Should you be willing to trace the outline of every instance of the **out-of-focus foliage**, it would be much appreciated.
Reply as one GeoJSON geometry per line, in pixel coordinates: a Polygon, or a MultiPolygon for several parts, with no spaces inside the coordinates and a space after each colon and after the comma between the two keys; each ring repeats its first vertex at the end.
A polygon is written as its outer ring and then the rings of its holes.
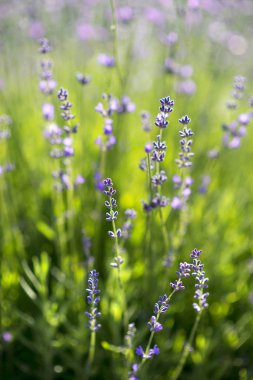
{"type": "MultiPolygon", "coordinates": [[[[0,5],[0,115],[8,115],[11,121],[1,116],[0,163],[0,283],[0,378],[4,380],[97,379],[127,379],[127,370],[123,353],[124,335],[121,322],[122,312],[115,271],[110,265],[114,255],[112,241],[107,234],[109,228],[105,218],[104,195],[96,189],[94,175],[100,169],[103,178],[111,177],[117,190],[118,218],[119,226],[124,220],[124,210],[131,208],[137,211],[131,238],[126,242],[122,278],[126,293],[127,316],[130,322],[135,322],[137,331],[133,347],[146,344],[149,336],[148,321],[159,296],[169,292],[170,282],[175,280],[178,262],[188,260],[190,252],[195,246],[203,250],[203,260],[209,281],[209,309],[203,312],[192,349],[180,379],[244,380],[253,378],[253,326],[252,249],[253,198],[252,149],[253,133],[251,120],[238,149],[228,149],[223,143],[225,130],[221,125],[228,125],[242,114],[251,114],[249,101],[253,92],[252,1],[204,0],[115,1],[117,25],[116,33],[110,0],[85,0],[1,1],[0,5]],[[163,191],[171,200],[175,194],[172,178],[178,171],[175,161],[179,150],[179,118],[187,114],[191,119],[194,155],[191,176],[194,180],[187,211],[187,224],[180,235],[180,210],[169,209],[164,211],[167,222],[170,251],[175,259],[168,269],[163,264],[166,254],[158,215],[154,214],[147,258],[146,216],[141,203],[148,198],[147,174],[139,169],[140,160],[145,156],[144,145],[155,140],[158,133],[153,124],[159,108],[159,99],[169,95],[176,102],[163,136],[168,148],[163,168],[169,176],[163,191]],[[44,136],[45,121],[42,116],[41,105],[49,100],[55,107],[55,122],[63,126],[57,93],[60,87],[67,88],[79,128],[74,140],[75,155],[72,159],[73,175],[82,174],[86,182],[71,192],[55,192],[52,172],[59,169],[58,161],[50,157],[51,146],[44,136]],[[117,97],[128,96],[136,107],[135,112],[113,115],[113,127],[117,142],[104,158],[94,140],[103,133],[104,121],[95,109],[104,93],[117,97]],[[88,271],[92,266],[100,273],[102,327],[97,331],[95,356],[92,368],[87,365],[90,337],[85,313],[88,271]],[[57,84],[55,92],[47,98],[39,90],[41,56],[38,41],[41,37],[47,37],[53,47],[49,55],[53,63],[52,71],[57,84]],[[245,91],[237,109],[229,109],[226,105],[232,98],[234,76],[245,76],[245,91]],[[117,57],[117,67],[106,67],[97,62],[100,54],[117,57]],[[150,112],[152,132],[145,132],[142,127],[140,115],[143,110],[150,112]],[[90,254],[95,260],[88,263],[83,248],[83,230],[91,239],[90,254]],[[91,78],[87,85],[81,85],[75,77],[78,72],[91,78]],[[207,191],[199,191],[203,178],[209,176],[207,191]],[[8,131],[9,136],[2,139],[2,131],[8,131]],[[210,158],[216,150],[218,158],[210,158]]],[[[196,314],[192,307],[193,282],[185,281],[185,291],[175,296],[163,321],[164,329],[154,337],[161,353],[141,369],[139,379],[169,379],[179,360],[185,342],[192,328],[196,314]]]]}

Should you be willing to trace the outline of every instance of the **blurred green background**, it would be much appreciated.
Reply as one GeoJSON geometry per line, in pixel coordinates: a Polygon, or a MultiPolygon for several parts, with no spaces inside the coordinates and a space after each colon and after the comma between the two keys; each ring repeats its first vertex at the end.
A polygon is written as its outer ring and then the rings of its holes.
{"type": "MultiPolygon", "coordinates": [[[[117,35],[116,41],[110,2],[103,0],[8,1],[0,0],[0,115],[8,115],[12,120],[11,125],[1,122],[1,130],[9,130],[11,135],[8,139],[1,138],[0,165],[15,164],[14,170],[0,173],[1,224],[0,245],[1,264],[0,311],[0,378],[4,380],[15,379],[124,379],[127,372],[123,355],[115,352],[105,342],[121,347],[124,342],[120,321],[121,314],[113,270],[109,265],[113,257],[112,242],[107,235],[108,225],[105,221],[104,196],[95,189],[94,174],[101,166],[101,153],[94,141],[103,131],[103,118],[94,110],[104,92],[119,98],[126,94],[137,105],[134,112],[112,116],[117,144],[108,152],[102,177],[112,177],[117,193],[119,225],[123,223],[125,209],[134,208],[137,212],[132,235],[127,243],[122,272],[130,321],[136,323],[135,347],[147,341],[149,332],[147,324],[159,295],[169,292],[169,283],[176,278],[175,272],[179,262],[187,260],[193,247],[202,248],[206,273],[209,278],[209,309],[203,313],[192,351],[180,379],[253,379],[253,297],[252,224],[253,220],[252,121],[247,128],[247,135],[242,138],[240,149],[228,149],[222,145],[223,133],[221,126],[237,119],[240,114],[251,113],[249,102],[252,94],[252,27],[253,5],[251,1],[116,1],[117,35]],[[179,172],[175,163],[179,149],[179,118],[186,114],[190,117],[193,131],[193,166],[190,172],[194,182],[186,216],[187,224],[178,242],[180,210],[168,210],[168,232],[174,257],[172,267],[165,269],[163,263],[165,254],[159,218],[154,218],[151,235],[151,258],[146,258],[144,253],[146,218],[141,202],[148,197],[146,174],[139,169],[140,158],[145,157],[144,144],[154,140],[158,132],[155,127],[148,133],[142,129],[140,114],[144,109],[150,113],[152,124],[158,112],[160,97],[170,96],[175,102],[169,125],[163,134],[168,148],[163,168],[169,177],[162,191],[171,199],[174,195],[172,176],[179,172]],[[73,174],[83,174],[87,182],[68,194],[54,191],[52,173],[58,165],[50,156],[51,147],[43,134],[47,122],[42,118],[41,105],[50,100],[55,106],[55,122],[62,126],[57,92],[60,87],[67,88],[79,128],[74,138],[75,155],[72,159],[73,174]],[[82,244],[83,230],[91,239],[91,255],[95,258],[94,266],[100,273],[102,327],[97,333],[96,354],[92,370],[87,367],[90,334],[85,325],[87,267],[82,244]],[[57,84],[54,94],[46,98],[38,89],[41,57],[38,40],[46,36],[53,48],[49,55],[53,63],[53,74],[57,84]],[[230,101],[234,78],[237,74],[246,77],[244,96],[235,110],[228,109],[225,104],[230,101]],[[179,65],[190,65],[193,72],[189,79],[166,71],[164,63],[169,58],[179,65]],[[116,44],[118,48],[117,62],[124,80],[120,81],[117,68],[104,67],[97,62],[97,56],[102,53],[114,56],[116,44]],[[75,78],[78,71],[91,77],[91,82],[83,87],[75,78]],[[206,194],[198,192],[203,176],[211,176],[206,194]],[[182,82],[192,80],[193,94],[182,91],[182,82]],[[219,152],[217,159],[211,159],[208,152],[215,149],[219,152]],[[173,32],[177,41],[168,43],[168,36],[173,32]]],[[[177,294],[163,320],[165,330],[155,337],[162,353],[142,369],[139,379],[169,379],[194,322],[195,312],[192,308],[193,283],[189,281],[184,292],[177,294]]]]}

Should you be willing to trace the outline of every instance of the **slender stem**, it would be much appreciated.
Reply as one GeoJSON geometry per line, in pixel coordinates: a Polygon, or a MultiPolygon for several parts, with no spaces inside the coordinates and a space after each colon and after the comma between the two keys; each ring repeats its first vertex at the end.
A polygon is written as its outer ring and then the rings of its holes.
{"type": "Polygon", "coordinates": [[[88,360],[90,365],[91,366],[94,359],[95,352],[96,336],[96,331],[92,331],[91,333],[90,342],[89,352],[89,356],[88,360]]]}
{"type": "Polygon", "coordinates": [[[149,153],[147,153],[147,174],[149,187],[150,195],[150,199],[152,199],[152,187],[151,176],[150,157],[149,153]]]}
{"type": "MultiPolygon", "coordinates": [[[[118,273],[118,279],[120,288],[123,292],[123,287],[121,279],[120,266],[119,262],[120,260],[120,250],[118,238],[117,234],[116,225],[114,220],[112,220],[112,225],[113,231],[115,238],[115,246],[116,254],[118,261],[118,267],[117,265],[118,273]]],[[[112,208],[111,209],[112,211],[112,208]]]]}
{"type": "MultiPolygon", "coordinates": [[[[121,260],[120,251],[119,241],[118,239],[116,225],[114,220],[112,220],[112,225],[113,231],[115,238],[115,247],[117,259],[117,266],[118,280],[119,286],[121,293],[122,308],[122,312],[124,323],[125,328],[127,328],[128,323],[128,319],[126,311],[126,297],[125,292],[122,281],[121,277],[120,258],[121,260]]],[[[112,204],[111,206],[111,212],[112,210],[112,204]]]]}
{"type": "Polygon", "coordinates": [[[116,62],[116,68],[121,86],[123,86],[123,79],[119,65],[118,43],[118,28],[116,16],[116,9],[115,2],[114,0],[110,0],[110,3],[112,15],[112,22],[111,29],[113,33],[114,36],[113,41],[113,52],[116,62]]]}
{"type": "MultiPolygon", "coordinates": [[[[148,358],[148,353],[150,349],[153,339],[155,331],[152,331],[150,335],[149,340],[146,347],[145,351],[145,355],[143,357],[141,362],[139,366],[139,370],[142,367],[148,358]]],[[[165,302],[167,303],[169,302],[176,291],[175,288],[171,293],[166,299],[165,302]]],[[[161,311],[160,310],[157,314],[156,320],[158,323],[161,313],[161,311]]]]}
{"type": "MultiPolygon", "coordinates": [[[[159,207],[159,215],[161,224],[162,232],[164,243],[166,254],[167,256],[169,249],[169,243],[168,232],[166,226],[166,222],[163,217],[163,212],[161,207],[159,207]]],[[[160,165],[158,161],[157,164],[157,168],[156,166],[157,174],[158,175],[159,175],[160,167],[160,165]]],[[[162,141],[162,128],[160,131],[160,141],[162,141]]],[[[159,195],[161,195],[160,189],[160,185],[158,188],[159,195]]]]}
{"type": "Polygon", "coordinates": [[[192,345],[197,329],[200,319],[202,310],[199,311],[197,315],[193,326],[191,331],[190,336],[187,343],[185,344],[183,352],[177,367],[173,375],[172,376],[171,380],[177,380],[180,375],[182,371],[189,354],[191,350],[192,345]]]}

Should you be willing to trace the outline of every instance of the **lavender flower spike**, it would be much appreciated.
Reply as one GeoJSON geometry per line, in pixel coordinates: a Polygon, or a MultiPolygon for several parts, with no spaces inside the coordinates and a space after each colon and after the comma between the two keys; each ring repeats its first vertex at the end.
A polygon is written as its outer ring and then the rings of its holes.
{"type": "Polygon", "coordinates": [[[205,276],[205,271],[203,270],[204,266],[199,259],[199,257],[203,251],[195,249],[192,251],[191,256],[193,259],[193,263],[191,266],[192,272],[192,276],[194,276],[196,280],[195,288],[196,287],[197,288],[194,295],[194,299],[199,303],[194,302],[193,304],[193,308],[198,312],[200,312],[204,309],[208,307],[208,305],[206,301],[209,294],[208,292],[203,293],[205,292],[203,290],[208,288],[208,283],[209,279],[205,276]]]}
{"type": "Polygon", "coordinates": [[[88,294],[87,299],[87,301],[90,306],[90,311],[85,313],[85,315],[89,317],[89,322],[88,320],[87,328],[88,328],[93,332],[97,331],[101,326],[101,324],[97,323],[97,317],[98,319],[101,315],[102,314],[98,311],[98,307],[100,300],[100,296],[97,295],[101,292],[98,288],[98,279],[99,273],[95,270],[91,270],[89,274],[88,283],[88,287],[86,290],[88,294]]]}

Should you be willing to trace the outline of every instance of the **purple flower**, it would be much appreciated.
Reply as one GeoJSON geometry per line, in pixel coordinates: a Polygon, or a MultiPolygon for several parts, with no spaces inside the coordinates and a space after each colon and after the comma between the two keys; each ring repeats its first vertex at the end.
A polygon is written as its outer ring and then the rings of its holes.
{"type": "Polygon", "coordinates": [[[90,84],[91,78],[88,76],[86,76],[81,73],[77,73],[76,76],[77,81],[82,85],[84,86],[88,84],[89,82],[90,84]]]}
{"type": "Polygon", "coordinates": [[[148,323],[148,327],[149,325],[150,331],[152,331],[157,332],[162,330],[163,328],[162,324],[158,322],[156,317],[154,316],[153,315],[148,323]]]}
{"type": "Polygon", "coordinates": [[[150,154],[153,148],[153,144],[151,143],[146,143],[145,146],[144,151],[145,149],[145,152],[149,154],[149,152],[150,154]]]}
{"type": "Polygon", "coordinates": [[[151,131],[152,128],[150,118],[150,114],[146,111],[142,111],[140,116],[141,116],[142,127],[144,131],[148,132],[151,131]]]}
{"type": "Polygon", "coordinates": [[[201,179],[201,184],[198,189],[201,194],[203,194],[207,193],[208,187],[210,183],[211,179],[210,176],[203,176],[201,179]]]}
{"type": "Polygon", "coordinates": [[[186,125],[192,120],[186,115],[180,119],[179,120],[180,123],[186,125]]]}
{"type": "Polygon", "coordinates": [[[98,279],[99,273],[95,270],[91,270],[89,274],[88,283],[88,287],[86,290],[88,294],[87,298],[87,302],[90,306],[90,311],[85,313],[89,318],[89,320],[87,326],[92,332],[97,331],[101,326],[102,325],[97,323],[97,317],[98,319],[101,315],[102,314],[98,311],[98,307],[100,300],[100,296],[97,295],[101,292],[98,288],[98,279]]]}
{"type": "Polygon", "coordinates": [[[163,42],[167,45],[170,46],[174,45],[177,42],[178,38],[178,34],[175,32],[171,32],[163,38],[163,42]]]}
{"type": "Polygon", "coordinates": [[[52,104],[48,103],[44,103],[42,107],[42,111],[44,119],[50,121],[48,120],[53,120],[54,118],[54,106],[52,104]]]}
{"type": "Polygon", "coordinates": [[[106,54],[99,54],[97,58],[98,63],[99,63],[103,66],[110,68],[115,66],[115,58],[106,54]]]}
{"type": "Polygon", "coordinates": [[[52,79],[50,80],[43,80],[39,82],[39,87],[40,91],[46,95],[52,94],[56,86],[56,81],[52,79]]]}
{"type": "Polygon", "coordinates": [[[4,342],[8,343],[12,341],[13,337],[12,333],[8,332],[10,331],[6,331],[2,333],[2,338],[4,342]]]}
{"type": "Polygon", "coordinates": [[[117,17],[118,21],[124,24],[127,24],[133,20],[134,14],[134,9],[129,6],[122,6],[117,9],[117,17]]]}
{"type": "Polygon", "coordinates": [[[146,8],[145,13],[145,17],[149,22],[160,25],[164,20],[164,15],[161,11],[154,7],[148,7],[150,8],[146,8]]]}
{"type": "Polygon", "coordinates": [[[50,52],[52,49],[49,43],[48,39],[44,38],[43,38],[39,40],[39,44],[40,46],[39,51],[41,54],[45,54],[50,52]]]}
{"type": "Polygon", "coordinates": [[[203,292],[204,289],[208,288],[208,283],[209,279],[205,276],[205,271],[203,270],[204,266],[199,259],[199,257],[203,251],[195,249],[192,251],[191,256],[193,259],[193,264],[191,264],[192,276],[195,277],[196,282],[195,287],[197,288],[194,295],[194,299],[199,302],[198,303],[194,302],[193,304],[193,308],[198,312],[202,311],[203,309],[208,307],[207,300],[208,295],[209,297],[209,292],[203,292]]]}
{"type": "Polygon", "coordinates": [[[82,175],[78,174],[75,181],[75,185],[77,186],[81,185],[85,183],[85,179],[82,175]]]}
{"type": "Polygon", "coordinates": [[[145,353],[142,347],[143,346],[138,346],[135,351],[135,352],[137,355],[143,357],[141,358],[152,359],[155,355],[159,355],[160,354],[160,350],[157,345],[154,345],[154,347],[150,349],[148,353],[146,355],[145,353]]]}
{"type": "Polygon", "coordinates": [[[132,366],[132,370],[129,374],[129,376],[128,380],[138,380],[138,378],[136,374],[138,370],[138,365],[137,363],[133,363],[132,366]]]}
{"type": "MultiPolygon", "coordinates": [[[[114,195],[116,194],[116,190],[113,187],[113,183],[110,177],[103,180],[104,186],[104,188],[103,193],[109,198],[105,201],[105,205],[108,210],[106,213],[106,221],[110,221],[112,225],[113,229],[113,231],[109,231],[108,233],[110,237],[115,239],[115,243],[117,248],[117,244],[118,238],[122,238],[122,230],[118,228],[117,230],[115,222],[117,219],[118,215],[118,211],[114,211],[114,210],[117,206],[116,199],[115,201],[114,195]]],[[[116,248],[116,254],[118,255],[114,257],[114,260],[111,264],[111,266],[119,269],[120,266],[124,261],[119,254],[119,252],[116,248]]]]}
{"type": "Polygon", "coordinates": [[[187,81],[178,82],[176,83],[175,88],[176,92],[179,93],[189,95],[193,95],[196,91],[196,85],[194,81],[192,80],[185,80],[187,81]]]}

